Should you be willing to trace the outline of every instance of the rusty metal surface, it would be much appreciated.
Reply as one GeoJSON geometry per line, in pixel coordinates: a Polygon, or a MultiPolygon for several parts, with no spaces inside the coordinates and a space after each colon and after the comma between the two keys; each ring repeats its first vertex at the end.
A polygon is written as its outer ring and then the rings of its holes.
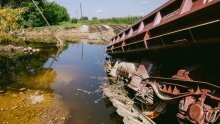
{"type": "Polygon", "coordinates": [[[184,98],[184,99],[180,101],[179,108],[179,113],[177,113],[177,117],[181,120],[187,120],[191,123],[198,124],[208,123],[212,123],[216,122],[219,117],[220,113],[219,114],[220,109],[219,105],[214,107],[210,107],[212,106],[206,104],[205,101],[207,97],[208,90],[205,89],[200,91],[201,92],[201,96],[197,99],[196,97],[189,96],[184,98]]]}
{"type": "Polygon", "coordinates": [[[215,33],[219,30],[216,26],[219,26],[220,17],[218,16],[220,13],[220,0],[205,1],[201,0],[191,1],[193,0],[170,0],[159,8],[154,11],[145,17],[137,23],[128,28],[111,39],[107,48],[106,52],[111,55],[120,54],[127,52],[134,51],[139,51],[143,49],[149,50],[154,49],[179,45],[179,43],[186,44],[198,43],[203,42],[212,41],[219,42],[220,37],[215,33]],[[198,35],[204,36],[202,29],[203,27],[210,31],[205,34],[206,38],[201,39],[198,35]],[[213,22],[216,28],[217,29],[209,30],[213,28],[213,22]],[[217,14],[211,14],[215,12],[217,14]],[[174,35],[176,38],[175,40],[174,35]]]}
{"type": "MultiPolygon", "coordinates": [[[[190,78],[191,71],[180,69],[172,78],[154,77],[148,75],[152,70],[151,64],[143,61],[138,65],[134,66],[134,64],[126,62],[120,62],[115,65],[121,65],[116,68],[118,80],[118,86],[122,87],[127,85],[130,88],[136,91],[135,98],[147,107],[148,109],[142,109],[143,114],[147,115],[151,118],[156,118],[167,109],[165,103],[179,102],[179,111],[176,116],[178,117],[179,121],[183,122],[199,124],[208,123],[212,123],[216,122],[220,115],[220,101],[219,92],[220,86],[212,83],[199,81],[195,81],[190,78]],[[161,100],[164,104],[155,104],[160,103],[161,100]],[[119,82],[123,82],[124,80],[123,86],[119,82]],[[134,68],[132,70],[132,64],[134,68]],[[151,109],[149,110],[149,105],[151,109]]],[[[109,67],[106,68],[109,69],[109,67]]]]}
{"type": "MultiPolygon", "coordinates": [[[[178,104],[176,106],[179,110],[176,114],[180,123],[192,123],[197,124],[216,123],[220,118],[220,92],[219,75],[214,73],[218,73],[219,68],[214,66],[209,65],[214,64],[219,65],[219,61],[220,45],[220,0],[171,0],[166,3],[146,16],[138,22],[123,31],[111,39],[107,48],[106,53],[115,58],[119,58],[123,60],[129,60],[129,62],[122,63],[117,69],[117,78],[126,86],[135,92],[135,99],[147,106],[148,108],[156,103],[160,100],[168,104],[178,104]],[[135,61],[135,66],[125,66],[125,63],[131,63],[135,61]],[[198,64],[193,66],[192,63],[198,64]]],[[[162,110],[157,113],[152,111],[148,113],[147,109],[142,112],[151,117],[156,117],[163,113],[162,110]]],[[[164,108],[161,104],[158,108],[164,108]]]]}
{"type": "MultiPolygon", "coordinates": [[[[190,15],[189,14],[199,10],[216,4],[216,5],[219,4],[220,1],[218,0],[208,1],[203,4],[203,1],[205,0],[197,0],[193,2],[192,1],[193,0],[169,0],[169,1],[160,7],[149,14],[147,15],[142,19],[138,22],[127,28],[123,31],[111,39],[113,39],[117,37],[121,34],[122,34],[127,31],[131,29],[133,27],[137,25],[143,21],[156,14],[167,7],[175,2],[180,1],[182,2],[181,6],[178,7],[181,7],[177,9],[179,9],[186,12],[182,13],[177,16],[174,17],[176,18],[172,20],[174,20],[179,17],[182,17],[186,15],[190,15]],[[191,1],[192,2],[191,5],[192,4],[190,8],[188,6],[190,5],[186,6],[185,4],[190,4],[187,1],[191,1]],[[188,8],[187,10],[184,8],[188,8]]],[[[153,27],[149,28],[148,29],[148,30],[152,28],[153,27]]],[[[170,21],[169,19],[168,22],[170,21]]],[[[172,11],[171,13],[173,13],[172,11]]],[[[160,26],[159,24],[158,26],[160,26]]]]}
{"type": "MultiPolygon", "coordinates": [[[[120,78],[120,82],[126,80],[124,85],[117,85],[120,86],[126,86],[126,85],[132,89],[137,92],[135,98],[142,103],[147,106],[151,106],[152,110],[146,109],[142,109],[143,114],[147,115],[151,118],[154,118],[160,115],[166,108],[163,104],[155,104],[161,102],[157,100],[161,100],[166,103],[172,102],[179,101],[179,111],[177,114],[178,119],[182,122],[203,124],[204,123],[212,123],[216,122],[219,118],[220,112],[220,100],[219,95],[215,93],[220,89],[220,86],[216,85],[212,83],[199,81],[195,81],[190,78],[191,71],[181,69],[171,78],[153,77],[148,74],[152,71],[152,67],[146,62],[143,61],[137,66],[138,68],[131,71],[128,66],[127,62],[120,62],[115,65],[122,65],[116,67],[117,72],[118,70],[117,77],[124,77],[120,78]],[[214,102],[216,104],[210,104],[210,101],[214,102]],[[143,76],[147,75],[149,76],[143,76]]],[[[109,67],[106,68],[109,69],[109,67]]]]}

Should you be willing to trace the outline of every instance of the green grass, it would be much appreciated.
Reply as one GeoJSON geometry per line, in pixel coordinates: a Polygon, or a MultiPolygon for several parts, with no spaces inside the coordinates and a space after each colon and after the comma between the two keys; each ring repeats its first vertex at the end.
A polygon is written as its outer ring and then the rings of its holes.
{"type": "Polygon", "coordinates": [[[78,20],[77,23],[72,23],[71,20],[69,21],[62,22],[58,25],[54,25],[50,27],[48,26],[40,27],[36,27],[33,29],[41,31],[42,29],[46,28],[50,30],[51,29],[60,28],[64,28],[66,29],[74,27],[78,27],[82,25],[116,25],[127,26],[132,24],[136,22],[142,18],[143,17],[138,16],[135,16],[131,17],[116,17],[103,19],[91,20],[84,20],[82,21],[78,20]]]}
{"type": "Polygon", "coordinates": [[[92,24],[90,25],[96,24],[100,24],[115,25],[130,25],[141,19],[143,17],[134,16],[136,17],[116,17],[104,19],[92,20],[88,20],[82,21],[82,23],[87,24],[92,24]]]}
{"type": "Polygon", "coordinates": [[[71,21],[63,22],[58,25],[54,26],[57,27],[62,27],[66,28],[73,27],[77,27],[81,25],[120,25],[125,26],[130,25],[141,19],[143,17],[137,16],[133,16],[135,17],[116,17],[103,19],[91,20],[87,20],[79,21],[76,23],[72,23],[71,21]]]}

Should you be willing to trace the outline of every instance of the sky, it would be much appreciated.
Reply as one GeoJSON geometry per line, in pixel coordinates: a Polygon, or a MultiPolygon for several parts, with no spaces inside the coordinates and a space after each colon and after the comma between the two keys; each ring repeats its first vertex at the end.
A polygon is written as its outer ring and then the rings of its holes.
{"type": "Polygon", "coordinates": [[[70,15],[70,17],[75,18],[77,17],[76,10],[78,14],[78,18],[80,15],[80,3],[82,4],[83,16],[86,16],[90,18],[90,19],[94,17],[101,18],[119,17],[136,16],[143,16],[149,13],[160,6],[168,0],[47,0],[51,2],[53,1],[67,8],[68,12],[70,15]]]}

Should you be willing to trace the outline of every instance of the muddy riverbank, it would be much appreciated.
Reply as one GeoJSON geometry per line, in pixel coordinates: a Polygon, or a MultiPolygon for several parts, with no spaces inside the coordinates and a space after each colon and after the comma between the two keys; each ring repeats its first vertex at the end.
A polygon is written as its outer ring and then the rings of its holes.
{"type": "Polygon", "coordinates": [[[0,102],[1,100],[0,107],[0,117],[1,123],[5,124],[26,123],[38,124],[43,123],[55,123],[62,124],[70,117],[67,109],[62,101],[61,96],[52,94],[49,92],[33,90],[25,90],[27,91],[13,92],[7,92],[3,94],[0,94],[0,102]]]}

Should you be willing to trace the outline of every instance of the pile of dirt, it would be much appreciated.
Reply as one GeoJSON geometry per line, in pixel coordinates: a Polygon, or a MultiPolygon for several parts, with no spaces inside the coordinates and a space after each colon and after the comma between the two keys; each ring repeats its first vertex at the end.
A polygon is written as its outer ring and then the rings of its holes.
{"type": "Polygon", "coordinates": [[[78,42],[82,41],[92,43],[105,43],[105,42],[110,40],[115,34],[113,29],[109,26],[105,25],[81,25],[83,26],[69,28],[57,27],[50,28],[34,29],[36,28],[30,29],[26,29],[15,33],[17,37],[24,40],[35,41],[52,42],[52,41],[56,42],[56,40],[55,36],[57,36],[62,40],[66,42],[78,42]]]}

